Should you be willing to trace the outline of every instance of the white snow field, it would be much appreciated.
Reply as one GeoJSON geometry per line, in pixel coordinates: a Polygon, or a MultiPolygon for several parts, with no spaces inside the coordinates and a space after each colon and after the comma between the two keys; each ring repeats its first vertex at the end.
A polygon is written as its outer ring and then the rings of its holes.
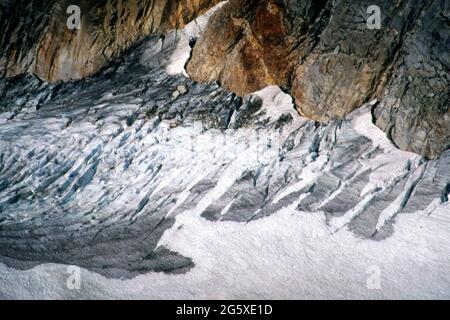
{"type": "Polygon", "coordinates": [[[66,285],[70,275],[66,266],[53,264],[41,265],[26,271],[18,271],[2,265],[0,269],[0,290],[2,298],[15,299],[86,299],[282,299],[428,299],[433,298],[448,299],[450,287],[449,271],[449,205],[438,208],[430,217],[424,213],[405,215],[398,220],[395,236],[379,242],[358,239],[345,230],[332,234],[325,225],[323,216],[309,213],[299,213],[287,208],[269,217],[245,224],[235,222],[213,223],[189,212],[178,216],[176,226],[183,225],[181,231],[175,227],[167,232],[161,241],[174,250],[193,258],[196,266],[192,271],[182,275],[151,273],[128,280],[109,279],[84,269],[81,272],[81,290],[69,290],[66,285]],[[372,279],[379,271],[380,281],[372,279]]]}
{"type": "Polygon", "coordinates": [[[290,97],[273,85],[242,99],[214,84],[198,84],[183,76],[190,36],[202,32],[191,23],[180,37],[170,34],[163,44],[157,37],[149,37],[116,63],[89,79],[63,84],[47,84],[30,75],[0,81],[0,267],[0,299],[393,299],[450,299],[450,151],[444,152],[439,159],[427,160],[416,154],[398,150],[372,122],[371,109],[375,102],[368,103],[343,119],[324,125],[299,117],[290,97]],[[73,285],[73,266],[80,267],[79,288],[73,285]]]}
{"type": "MultiPolygon", "coordinates": [[[[147,299],[231,299],[345,299],[450,298],[450,208],[448,203],[441,204],[438,197],[423,210],[399,215],[396,219],[392,236],[377,241],[359,237],[344,227],[357,212],[352,210],[328,223],[324,211],[307,212],[296,209],[305,195],[268,216],[245,223],[234,221],[212,221],[201,217],[201,213],[225,192],[245,170],[259,162],[239,161],[239,155],[229,170],[224,171],[216,186],[201,199],[195,208],[177,213],[174,225],[165,231],[158,244],[191,259],[195,266],[184,274],[171,274],[151,272],[128,279],[111,279],[85,269],[81,270],[80,289],[69,290],[66,283],[70,277],[66,264],[42,264],[28,270],[20,271],[2,264],[0,268],[0,292],[3,299],[55,299],[106,298],[147,299]]],[[[365,189],[382,186],[394,176],[400,175],[406,160],[416,162],[419,156],[394,149],[382,132],[371,123],[369,109],[365,107],[352,114],[351,126],[355,131],[365,135],[384,151],[362,168],[384,166],[372,174],[365,189]]],[[[301,182],[287,187],[274,198],[275,202],[321,176],[320,166],[310,166],[301,182]]],[[[263,110],[267,108],[274,111],[272,103],[286,101],[284,94],[277,87],[270,87],[256,94],[264,98],[263,110]]],[[[207,174],[202,171],[189,178],[190,186],[207,174]]],[[[294,113],[296,120],[293,125],[298,125],[304,121],[294,113]]],[[[172,212],[184,200],[180,200],[171,207],[172,212]]],[[[387,218],[381,214],[377,226],[387,218]]],[[[388,208],[387,213],[392,215],[394,209],[388,208]]],[[[332,200],[326,197],[320,204],[332,200]]],[[[226,153],[238,149],[233,146],[226,153]]],[[[187,194],[179,199],[188,199],[187,194]]]]}

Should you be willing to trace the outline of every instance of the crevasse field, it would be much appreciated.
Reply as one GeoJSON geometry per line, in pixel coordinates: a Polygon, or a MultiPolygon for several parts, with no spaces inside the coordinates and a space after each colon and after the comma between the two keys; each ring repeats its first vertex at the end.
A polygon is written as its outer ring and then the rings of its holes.
{"type": "Polygon", "coordinates": [[[151,36],[128,52],[122,60],[89,79],[63,84],[47,84],[28,74],[2,83],[6,92],[0,105],[0,297],[6,299],[102,298],[169,299],[339,299],[450,298],[450,209],[448,200],[450,173],[450,152],[444,153],[439,159],[428,161],[415,154],[398,150],[372,122],[371,108],[376,101],[365,104],[346,118],[321,125],[301,117],[295,112],[291,97],[273,85],[242,99],[216,85],[198,84],[187,78],[184,67],[190,53],[189,38],[200,33],[211,11],[179,32],[173,32],[164,40],[151,36]],[[80,266],[79,289],[69,285],[74,274],[68,266],[80,266]]]}

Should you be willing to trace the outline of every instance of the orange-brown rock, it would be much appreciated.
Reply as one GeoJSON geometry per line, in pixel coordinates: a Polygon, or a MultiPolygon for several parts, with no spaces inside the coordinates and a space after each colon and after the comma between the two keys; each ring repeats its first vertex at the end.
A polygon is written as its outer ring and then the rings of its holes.
{"type": "Polygon", "coordinates": [[[304,14],[303,23],[297,19],[296,25],[292,23],[285,8],[281,7],[279,1],[259,1],[231,0],[212,16],[206,30],[194,48],[191,60],[186,71],[196,80],[206,82],[218,81],[225,87],[241,95],[261,89],[266,86],[276,84],[283,86],[288,86],[294,66],[298,63],[299,56],[308,51],[307,32],[308,34],[308,24],[318,13],[320,6],[302,8],[304,14]]]}
{"type": "MultiPolygon", "coordinates": [[[[216,82],[242,96],[270,85],[278,85],[293,96],[297,110],[306,117],[323,122],[343,117],[365,102],[376,98],[381,102],[372,110],[375,122],[399,148],[434,157],[450,147],[450,40],[450,2],[442,0],[428,1],[401,0],[397,1],[383,0],[377,2],[381,12],[381,29],[371,29],[367,27],[368,14],[367,9],[374,4],[372,0],[297,0],[228,0],[211,18],[194,47],[186,71],[195,81],[216,82]]],[[[94,73],[137,41],[152,33],[162,33],[172,28],[179,28],[221,0],[114,0],[86,1],[2,0],[0,4],[0,76],[10,76],[29,71],[48,81],[78,79],[94,73]],[[69,31],[66,26],[66,9],[69,4],[78,4],[83,10],[81,31],[69,31]]]]}
{"type": "Polygon", "coordinates": [[[381,29],[371,29],[367,27],[368,14],[367,10],[373,3],[369,0],[316,1],[260,0],[251,1],[231,0],[211,19],[202,37],[198,40],[187,68],[189,75],[195,80],[207,82],[217,81],[223,86],[241,95],[256,91],[268,85],[277,84],[293,96],[298,111],[304,116],[322,122],[343,117],[364,103],[375,98],[381,101],[374,112],[376,124],[386,131],[394,143],[403,149],[417,152],[429,157],[434,157],[450,146],[450,125],[449,96],[450,78],[449,17],[450,3],[446,1],[417,2],[412,0],[398,1],[378,1],[381,12],[381,29]]]}
{"type": "Polygon", "coordinates": [[[149,34],[163,32],[173,28],[181,28],[197,16],[219,2],[219,0],[141,0],[63,1],[20,0],[13,5],[6,3],[0,8],[0,76],[11,76],[25,72],[30,72],[50,82],[82,78],[96,72],[109,61],[116,58],[137,41],[149,34]],[[79,5],[81,9],[81,30],[69,30],[65,24],[69,16],[66,12],[68,5],[79,5]]]}

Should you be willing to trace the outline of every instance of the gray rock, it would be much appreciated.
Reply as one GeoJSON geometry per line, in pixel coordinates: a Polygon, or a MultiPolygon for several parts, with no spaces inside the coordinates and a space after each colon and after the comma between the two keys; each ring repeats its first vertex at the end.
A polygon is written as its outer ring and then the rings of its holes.
{"type": "Polygon", "coordinates": [[[337,118],[342,118],[366,102],[376,98],[381,102],[374,111],[376,124],[387,133],[396,145],[404,150],[413,151],[433,159],[448,148],[450,143],[449,82],[450,43],[449,2],[444,0],[430,1],[377,1],[381,11],[381,30],[367,28],[367,8],[375,3],[369,0],[353,1],[349,0],[333,1],[277,1],[261,0],[249,2],[238,0],[233,0],[214,16],[202,37],[197,40],[187,71],[193,79],[207,82],[218,81],[225,87],[243,96],[275,83],[291,94],[301,115],[325,123],[337,118]],[[219,39],[215,36],[219,33],[224,35],[219,39]]]}

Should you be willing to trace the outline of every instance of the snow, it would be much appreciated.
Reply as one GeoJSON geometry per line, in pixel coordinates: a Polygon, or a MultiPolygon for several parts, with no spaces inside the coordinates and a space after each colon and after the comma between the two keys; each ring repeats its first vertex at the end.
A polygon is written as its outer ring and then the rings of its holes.
{"type": "Polygon", "coordinates": [[[189,41],[191,37],[198,38],[206,26],[210,17],[224,5],[228,1],[223,1],[218,4],[209,10],[203,15],[195,19],[186,25],[182,30],[178,30],[172,31],[177,39],[177,43],[175,51],[172,54],[169,59],[169,63],[166,68],[167,73],[170,75],[176,75],[180,74],[189,77],[185,69],[186,64],[190,58],[191,48],[189,45],[189,41]]]}
{"type": "Polygon", "coordinates": [[[353,112],[348,116],[351,120],[352,128],[358,133],[370,139],[373,143],[375,147],[379,147],[384,151],[382,157],[376,158],[370,163],[369,167],[376,168],[382,163],[384,170],[378,170],[370,176],[370,182],[363,191],[362,194],[376,187],[384,187],[392,178],[403,174],[407,165],[412,165],[413,168],[418,168],[421,157],[415,153],[404,151],[397,149],[387,137],[385,133],[378,128],[372,123],[370,110],[372,106],[376,101],[372,101],[353,112]]]}
{"type": "Polygon", "coordinates": [[[316,181],[320,177],[321,169],[325,165],[326,161],[326,156],[322,155],[315,161],[305,167],[302,172],[301,180],[297,183],[290,185],[281,192],[274,198],[273,203],[276,204],[281,200],[290,194],[301,190],[316,181]]]}
{"type": "MultiPolygon", "coordinates": [[[[291,97],[274,85],[254,93],[263,99],[262,107],[247,126],[224,130],[205,126],[189,117],[173,128],[171,120],[145,119],[143,99],[152,102],[170,95],[178,83],[176,78],[154,97],[149,94],[155,81],[148,74],[149,86],[135,95],[132,91],[120,94],[102,93],[100,100],[53,110],[48,106],[39,112],[24,109],[10,122],[10,112],[0,113],[0,165],[4,165],[1,178],[21,177],[20,182],[0,192],[5,229],[11,225],[20,230],[8,229],[16,238],[2,234],[1,242],[27,247],[27,241],[48,251],[43,242],[34,242],[20,226],[33,221],[48,228],[47,245],[59,237],[88,230],[101,231],[100,221],[89,219],[94,214],[109,226],[122,222],[136,222],[135,232],[151,232],[153,221],[145,216],[162,221],[170,216],[174,221],[154,243],[193,260],[194,266],[181,275],[150,272],[128,279],[109,278],[82,268],[80,290],[71,290],[65,285],[70,275],[65,264],[41,264],[27,270],[18,270],[0,263],[0,299],[84,299],[88,298],[187,299],[383,299],[450,298],[450,206],[440,200],[440,190],[418,195],[426,208],[412,212],[401,211],[411,192],[427,173],[427,166],[418,155],[398,150],[372,122],[370,110],[375,100],[355,111],[339,127],[335,123],[318,127],[295,112],[291,97]],[[381,210],[374,223],[377,232],[392,222],[393,232],[381,240],[364,237],[347,228],[382,193],[390,190],[397,180],[405,182],[393,196],[393,201],[381,210]],[[364,179],[356,204],[348,208],[337,201],[335,208],[343,210],[342,215],[331,215],[326,208],[346,192],[366,170],[370,172],[368,180],[364,179]],[[8,202],[16,190],[44,190],[39,202],[27,199],[8,202]],[[241,223],[230,218],[242,198],[249,195],[245,209],[251,218],[243,217],[241,223]],[[73,161],[62,176],[47,186],[48,180],[68,160],[73,161]],[[220,218],[209,220],[202,216],[211,205],[216,205],[220,218]],[[279,117],[289,114],[292,121],[277,128],[279,117]],[[252,184],[238,183],[246,173],[254,174],[252,184]],[[317,183],[324,190],[300,192],[317,183]],[[298,208],[312,196],[314,202],[304,210],[298,208]],[[55,210],[48,219],[41,216],[53,206],[55,210]],[[140,116],[130,125],[126,119],[136,113],[140,116]],[[326,178],[341,178],[337,187],[326,178]],[[282,150],[289,139],[293,147],[288,151],[282,150]],[[325,139],[330,132],[335,132],[334,140],[325,139]],[[204,191],[192,192],[200,184],[204,191]],[[27,166],[26,171],[19,167],[24,162],[27,166]],[[353,155],[347,150],[355,146],[353,155]]],[[[189,37],[199,35],[207,20],[220,5],[182,30],[166,70],[169,74],[186,76],[184,68],[190,52],[189,37]]],[[[133,252],[148,244],[116,241],[115,233],[130,229],[113,229],[105,238],[106,245],[117,246],[117,255],[125,253],[124,258],[141,259],[142,252],[133,252]]],[[[160,48],[151,43],[139,62],[151,67],[160,48]]],[[[205,94],[187,96],[193,113],[198,102],[211,97],[205,88],[205,94]]],[[[113,259],[108,252],[94,252],[96,258],[113,259]]],[[[210,119],[224,110],[207,109],[210,119]]],[[[144,247],[142,251],[148,253],[155,249],[144,247]]],[[[130,91],[138,88],[124,83],[130,91]]],[[[83,243],[75,249],[87,249],[83,243]]]]}
{"type": "Polygon", "coordinates": [[[69,275],[66,266],[51,264],[41,265],[26,271],[19,271],[0,265],[0,290],[3,298],[27,298],[31,299],[76,298],[196,299],[322,299],[326,298],[345,299],[404,299],[429,298],[448,299],[450,295],[450,280],[447,276],[450,271],[449,254],[450,250],[449,205],[439,206],[429,218],[422,212],[399,216],[394,236],[382,241],[367,241],[356,237],[344,229],[335,234],[325,225],[323,216],[304,212],[294,212],[292,208],[286,208],[269,217],[246,224],[227,222],[216,223],[202,219],[194,212],[186,212],[178,216],[176,225],[161,238],[161,244],[193,258],[197,266],[186,274],[178,275],[151,273],[129,280],[112,280],[85,270],[81,271],[81,290],[68,290],[65,284],[69,275]],[[372,268],[379,268],[381,289],[369,289],[372,268]]]}
{"type": "Polygon", "coordinates": [[[266,117],[270,119],[272,122],[278,119],[281,115],[286,114],[291,115],[294,120],[293,126],[297,127],[303,123],[307,120],[299,116],[299,114],[295,111],[295,107],[293,102],[293,98],[288,94],[283,92],[278,86],[268,86],[252,94],[259,96],[263,100],[263,104],[259,113],[264,113],[266,117]]]}
{"type": "Polygon", "coordinates": [[[425,166],[422,166],[420,169],[413,173],[413,175],[409,177],[404,190],[386,209],[382,211],[380,215],[379,220],[376,227],[377,231],[381,230],[388,220],[392,220],[400,211],[405,200],[409,195],[417,182],[421,179],[423,175],[425,170],[425,166]]]}

